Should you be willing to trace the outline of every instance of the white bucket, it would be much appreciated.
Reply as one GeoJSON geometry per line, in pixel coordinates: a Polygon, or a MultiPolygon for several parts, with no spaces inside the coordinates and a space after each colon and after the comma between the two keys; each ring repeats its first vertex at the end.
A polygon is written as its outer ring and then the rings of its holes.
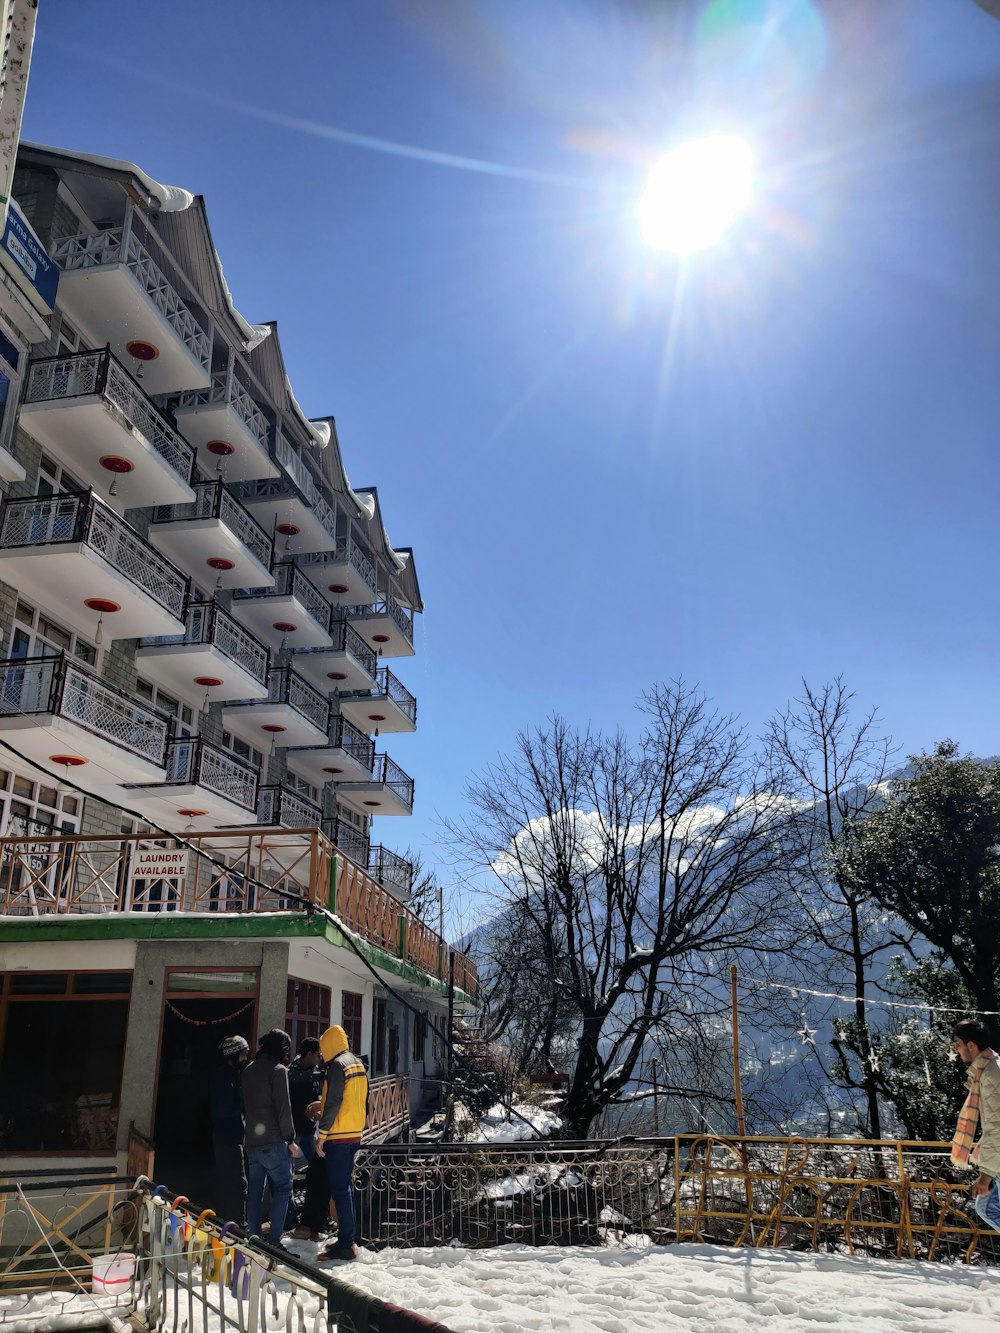
{"type": "Polygon", "coordinates": [[[135,1274],[136,1262],[136,1255],[131,1253],[118,1253],[93,1256],[92,1263],[92,1291],[96,1294],[123,1295],[128,1293],[135,1274]]]}

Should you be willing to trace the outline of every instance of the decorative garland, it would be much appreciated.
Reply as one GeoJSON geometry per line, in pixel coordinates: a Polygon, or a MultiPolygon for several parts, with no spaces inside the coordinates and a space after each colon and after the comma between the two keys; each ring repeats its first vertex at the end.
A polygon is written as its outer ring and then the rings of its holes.
{"type": "Polygon", "coordinates": [[[180,1012],[168,999],[165,1007],[176,1017],[187,1024],[198,1027],[215,1026],[228,1024],[251,1008],[256,1001],[250,1000],[240,1008],[229,1015],[221,1018],[202,1020],[196,1020],[180,1012]]]}

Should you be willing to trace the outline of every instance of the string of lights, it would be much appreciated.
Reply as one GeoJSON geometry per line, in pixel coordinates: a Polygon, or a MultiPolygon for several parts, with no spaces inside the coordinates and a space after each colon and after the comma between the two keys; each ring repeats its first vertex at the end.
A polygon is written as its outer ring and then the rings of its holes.
{"type": "MultiPolygon", "coordinates": [[[[928,1013],[957,1014],[984,1017],[1000,1017],[1000,1011],[979,1010],[968,1006],[956,1007],[925,1003],[912,1003],[883,999],[866,995],[863,1000],[866,1007],[875,1007],[892,1010],[907,1010],[928,1013]]],[[[817,990],[798,985],[761,980],[753,978],[741,978],[742,983],[763,989],[781,990],[788,993],[794,998],[805,996],[832,1000],[851,1005],[857,1003],[859,997],[835,992],[817,990]]]]}

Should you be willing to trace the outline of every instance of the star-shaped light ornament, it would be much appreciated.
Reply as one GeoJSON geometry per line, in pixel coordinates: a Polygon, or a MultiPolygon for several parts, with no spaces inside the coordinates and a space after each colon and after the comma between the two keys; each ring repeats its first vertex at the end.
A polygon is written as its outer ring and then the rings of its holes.
{"type": "Polygon", "coordinates": [[[814,1045],[814,1039],[818,1029],[810,1028],[804,1015],[802,1017],[802,1027],[796,1032],[800,1037],[802,1044],[807,1044],[814,1045]]]}
{"type": "Polygon", "coordinates": [[[877,1072],[880,1068],[879,1056],[875,1050],[870,1050],[867,1063],[872,1072],[877,1072]]]}

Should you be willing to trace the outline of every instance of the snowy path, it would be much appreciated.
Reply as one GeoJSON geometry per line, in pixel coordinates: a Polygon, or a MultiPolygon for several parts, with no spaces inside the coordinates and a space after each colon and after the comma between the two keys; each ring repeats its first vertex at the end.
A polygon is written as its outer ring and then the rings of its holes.
{"type": "Polygon", "coordinates": [[[372,1252],[339,1273],[356,1287],[441,1320],[457,1333],[609,1333],[683,1330],[687,1333],[740,1333],[757,1329],[772,1333],[899,1333],[998,1333],[1000,1329],[1000,1269],[857,1259],[688,1245],[640,1250],[503,1247],[489,1251],[422,1249],[372,1252]]]}

